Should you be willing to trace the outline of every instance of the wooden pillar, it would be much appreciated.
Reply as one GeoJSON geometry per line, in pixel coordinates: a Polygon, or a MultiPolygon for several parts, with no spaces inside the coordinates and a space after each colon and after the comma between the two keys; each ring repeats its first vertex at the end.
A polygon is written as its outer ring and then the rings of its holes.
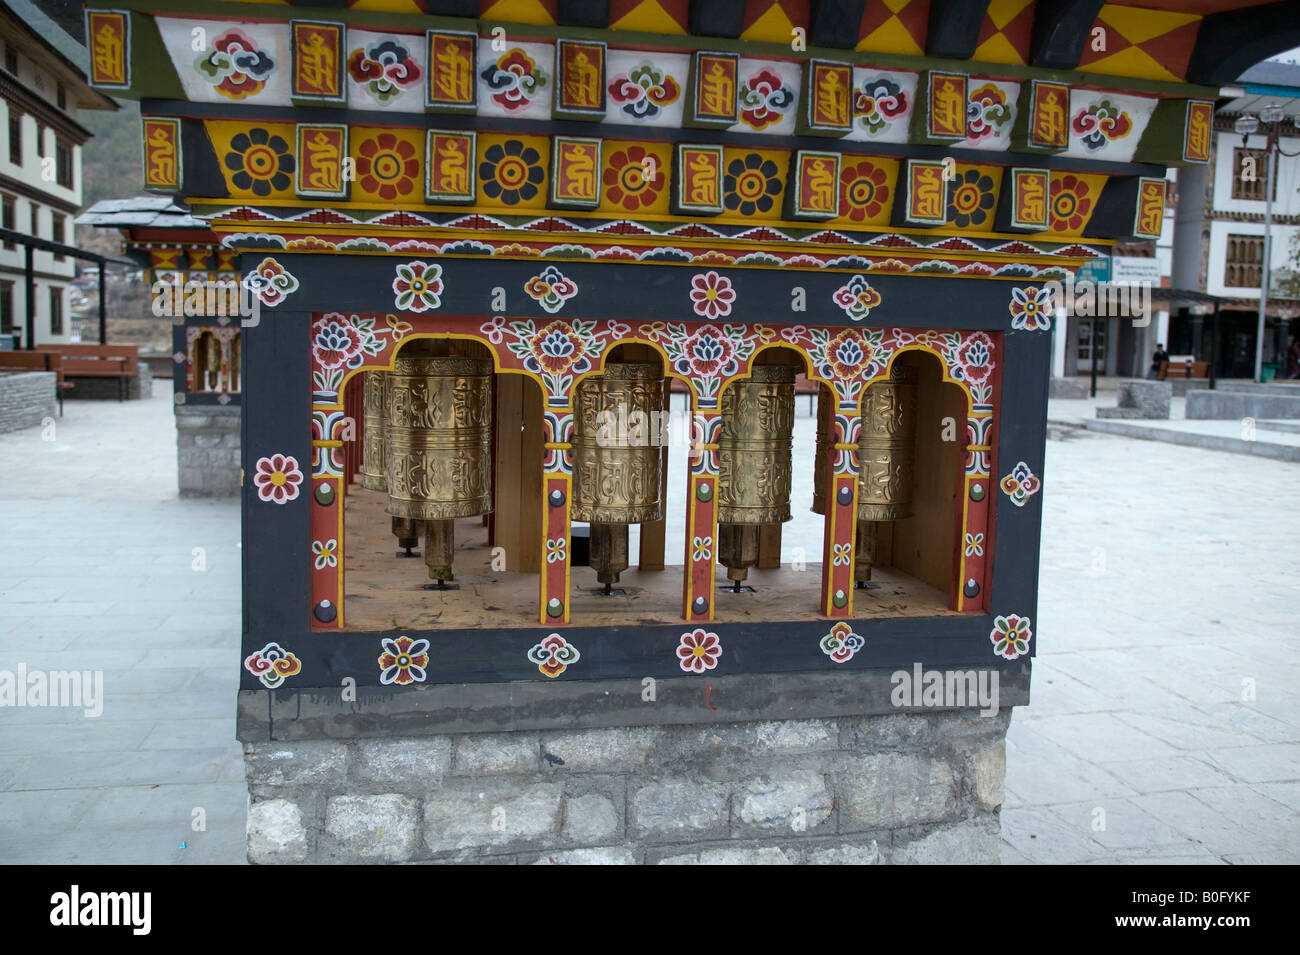
{"type": "Polygon", "coordinates": [[[496,454],[494,482],[496,505],[494,546],[504,547],[507,571],[523,573],[538,573],[543,558],[542,517],[539,503],[542,499],[542,464],[544,449],[541,392],[531,380],[516,374],[504,374],[497,377],[496,426],[495,442],[496,454]]]}

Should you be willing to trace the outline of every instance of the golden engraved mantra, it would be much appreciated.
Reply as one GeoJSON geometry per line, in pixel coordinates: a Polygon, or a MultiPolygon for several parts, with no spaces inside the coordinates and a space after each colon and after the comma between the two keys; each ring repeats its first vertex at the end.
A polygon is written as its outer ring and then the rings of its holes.
{"type": "Polygon", "coordinates": [[[125,81],[122,36],[106,21],[94,36],[94,66],[97,73],[103,81],[120,83],[125,81]]]}
{"type": "Polygon", "coordinates": [[[460,55],[460,45],[453,41],[443,46],[437,60],[435,72],[435,83],[436,99],[452,102],[462,103],[470,101],[469,65],[466,59],[460,55]]]}
{"type": "Polygon", "coordinates": [[[961,91],[961,84],[951,79],[941,79],[936,87],[933,96],[932,119],[932,129],[936,132],[953,135],[964,132],[964,98],[961,91]]]}
{"type": "Polygon", "coordinates": [[[1041,99],[1034,115],[1034,132],[1037,143],[1056,144],[1064,140],[1065,111],[1062,102],[1062,96],[1059,91],[1047,90],[1041,99]]]}
{"type": "Polygon", "coordinates": [[[821,159],[816,159],[812,161],[807,180],[809,191],[809,208],[820,211],[833,211],[835,207],[835,181],[833,173],[833,165],[829,160],[821,159]]]}
{"type": "Polygon", "coordinates": [[[688,173],[690,185],[690,202],[695,205],[710,206],[717,204],[717,186],[714,163],[709,155],[700,153],[690,160],[688,167],[688,173]]]}
{"type": "Polygon", "coordinates": [[[705,75],[700,79],[702,111],[707,115],[728,116],[734,111],[735,95],[734,83],[726,64],[715,60],[705,75]]]}
{"type": "Polygon", "coordinates": [[[848,125],[847,98],[840,73],[834,70],[827,70],[822,73],[822,80],[817,89],[817,115],[823,122],[833,125],[848,125]]]}
{"type": "Polygon", "coordinates": [[[468,169],[463,140],[455,139],[441,139],[437,141],[439,149],[437,153],[438,163],[437,184],[439,192],[450,195],[463,195],[468,192],[468,169]]]}
{"type": "Polygon", "coordinates": [[[308,177],[309,185],[314,189],[322,191],[336,191],[340,184],[339,149],[328,133],[322,131],[314,134],[308,145],[308,165],[311,170],[308,177]]]}
{"type": "Polygon", "coordinates": [[[1192,119],[1189,125],[1188,140],[1188,155],[1195,157],[1203,157],[1208,155],[1208,148],[1209,124],[1206,120],[1206,115],[1203,111],[1197,110],[1192,113],[1192,119]]]}
{"type": "Polygon", "coordinates": [[[587,198],[594,194],[594,160],[590,151],[579,147],[564,147],[561,179],[565,195],[578,198],[587,198]]]}
{"type": "Polygon", "coordinates": [[[1019,181],[1018,195],[1020,207],[1019,217],[1022,221],[1038,223],[1046,221],[1045,210],[1045,185],[1041,176],[1022,176],[1019,181]]]}
{"type": "Polygon", "coordinates": [[[1138,230],[1141,234],[1154,235],[1161,231],[1163,204],[1160,186],[1143,188],[1142,210],[1138,230]]]}
{"type": "Polygon", "coordinates": [[[567,106],[593,108],[598,107],[599,71],[585,52],[578,51],[574,54],[569,64],[565,79],[565,102],[567,106]]]}
{"type": "Polygon", "coordinates": [[[149,182],[157,184],[170,184],[175,182],[175,145],[166,127],[154,126],[148,141],[149,169],[149,182]]]}
{"type": "Polygon", "coordinates": [[[914,171],[912,203],[912,214],[914,218],[938,219],[944,216],[944,192],[940,170],[933,167],[923,167],[914,171]]]}
{"type": "Polygon", "coordinates": [[[336,69],[335,52],[334,48],[326,43],[324,36],[318,32],[313,32],[299,54],[299,79],[302,88],[328,94],[336,93],[334,78],[336,69]]]}

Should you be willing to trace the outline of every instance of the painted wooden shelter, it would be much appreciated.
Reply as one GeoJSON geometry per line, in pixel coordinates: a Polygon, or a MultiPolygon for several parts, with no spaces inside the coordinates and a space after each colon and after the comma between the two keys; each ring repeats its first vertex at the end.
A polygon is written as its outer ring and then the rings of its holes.
{"type": "MultiPolygon", "coordinates": [[[[1218,83],[1295,40],[1298,4],[1154,0],[1128,5],[1072,0],[315,0],[301,3],[156,0],[87,4],[87,35],[98,89],[141,100],[145,187],[184,198],[218,243],[201,261],[159,260],[164,271],[235,269],[259,299],[260,317],[243,325],[244,662],[241,713],[266,713],[265,689],[337,689],[347,678],[418,710],[417,686],[878,670],[910,665],[1000,667],[1026,681],[1034,638],[1051,328],[1046,282],[1064,277],[1120,240],[1160,235],[1167,166],[1207,162],[1218,83]],[[363,372],[394,368],[401,347],[424,339],[492,362],[495,512],[489,527],[469,520],[459,591],[426,592],[364,528],[385,523],[382,500],[353,486],[363,372]],[[657,362],[690,400],[692,452],[684,493],[665,508],[689,542],[675,564],[664,558],[664,527],[646,523],[635,585],[656,600],[602,606],[575,562],[572,513],[575,395],[615,355],[657,362]],[[753,612],[719,596],[718,447],[725,390],[770,363],[790,363],[819,391],[832,448],[820,458],[825,525],[804,577],[776,576],[753,612]],[[896,523],[881,572],[894,588],[855,589],[861,404],[870,387],[906,367],[919,383],[914,516],[896,523]],[[489,569],[491,547],[505,547],[506,567],[489,569]]],[[[759,566],[779,576],[769,537],[759,566]]]]}

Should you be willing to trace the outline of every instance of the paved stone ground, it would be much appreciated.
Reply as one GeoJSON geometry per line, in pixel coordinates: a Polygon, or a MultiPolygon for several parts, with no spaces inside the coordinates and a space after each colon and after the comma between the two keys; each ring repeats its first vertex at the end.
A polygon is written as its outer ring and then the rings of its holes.
{"type": "MultiPolygon", "coordinates": [[[[1300,632],[1295,584],[1300,552],[1291,535],[1300,505],[1300,470],[1293,464],[1057,428],[1045,467],[1045,533],[1032,706],[1015,712],[1009,738],[1003,862],[1300,862],[1300,632]],[[1243,680],[1253,680],[1254,699],[1243,701],[1243,680]]],[[[104,715],[88,720],[78,710],[0,708],[0,862],[178,863],[243,861],[246,799],[239,745],[233,740],[239,645],[239,513],[235,501],[178,500],[170,388],[159,381],[149,402],[69,402],[50,442],[35,428],[0,438],[0,669],[103,669],[104,715]],[[195,808],[206,810],[206,832],[190,828],[195,808]],[[199,547],[207,569],[195,569],[199,547]]],[[[801,434],[816,424],[800,413],[801,434]]]]}

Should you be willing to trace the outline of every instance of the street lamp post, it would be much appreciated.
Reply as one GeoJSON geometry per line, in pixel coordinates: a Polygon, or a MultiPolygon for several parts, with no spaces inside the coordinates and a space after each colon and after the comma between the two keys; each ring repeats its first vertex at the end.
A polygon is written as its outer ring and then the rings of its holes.
{"type": "Polygon", "coordinates": [[[1266,138],[1265,227],[1262,249],[1261,285],[1257,321],[1257,335],[1254,370],[1254,382],[1261,383],[1263,379],[1263,353],[1269,288],[1271,280],[1272,197],[1276,180],[1277,156],[1280,151],[1279,134],[1279,125],[1284,115],[1284,109],[1276,104],[1270,104],[1260,109],[1259,119],[1246,113],[1235,121],[1233,130],[1243,136],[1243,149],[1247,145],[1249,136],[1258,130],[1261,121],[1267,127],[1266,138]]]}

